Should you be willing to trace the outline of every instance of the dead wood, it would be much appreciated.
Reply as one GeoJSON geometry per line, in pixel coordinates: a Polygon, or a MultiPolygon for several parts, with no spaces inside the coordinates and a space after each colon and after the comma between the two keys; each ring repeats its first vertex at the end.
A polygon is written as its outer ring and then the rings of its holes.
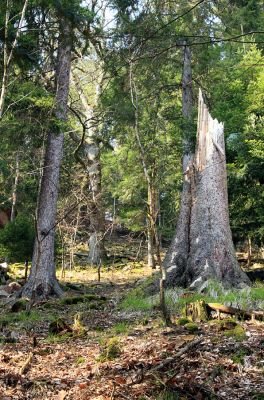
{"type": "Polygon", "coordinates": [[[19,374],[22,375],[28,370],[33,359],[33,357],[34,353],[32,352],[31,352],[25,362],[20,369],[19,374]]]}
{"type": "Polygon", "coordinates": [[[245,318],[250,318],[262,320],[264,319],[264,312],[260,311],[250,310],[242,310],[237,308],[231,307],[216,303],[208,303],[207,306],[212,310],[227,314],[239,316],[245,318]]]}
{"type": "Polygon", "coordinates": [[[180,358],[183,354],[187,352],[192,348],[199,344],[199,343],[203,340],[199,338],[189,343],[180,350],[172,357],[170,357],[164,360],[163,362],[156,366],[151,369],[151,373],[152,372],[158,371],[162,369],[166,366],[172,363],[178,358],[180,358]]]}

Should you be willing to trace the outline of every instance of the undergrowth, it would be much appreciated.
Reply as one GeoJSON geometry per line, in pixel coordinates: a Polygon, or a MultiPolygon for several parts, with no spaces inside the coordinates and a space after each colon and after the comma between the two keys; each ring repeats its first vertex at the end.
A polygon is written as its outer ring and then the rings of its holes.
{"type": "MultiPolygon", "coordinates": [[[[181,313],[182,309],[188,304],[203,300],[207,303],[220,303],[229,306],[236,307],[240,309],[249,309],[262,310],[264,307],[264,285],[259,283],[253,287],[249,287],[242,289],[225,289],[220,283],[213,281],[208,281],[208,284],[203,293],[196,293],[188,292],[188,290],[180,288],[167,289],[165,294],[167,306],[172,313],[181,313]]],[[[145,280],[137,287],[129,292],[123,299],[120,305],[121,309],[125,310],[144,311],[148,311],[159,304],[159,294],[149,296],[147,288],[152,284],[154,279],[157,279],[156,275],[145,280]]]]}

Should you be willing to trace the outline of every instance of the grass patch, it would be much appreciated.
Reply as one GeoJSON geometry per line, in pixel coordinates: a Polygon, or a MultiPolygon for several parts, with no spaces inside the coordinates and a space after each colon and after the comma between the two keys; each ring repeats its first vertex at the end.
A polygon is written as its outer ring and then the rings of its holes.
{"type": "Polygon", "coordinates": [[[124,335],[128,334],[129,330],[129,324],[127,322],[121,321],[122,322],[118,322],[112,329],[112,331],[115,333],[113,334],[120,335],[124,335]]]}
{"type": "Polygon", "coordinates": [[[44,338],[44,343],[52,344],[56,344],[61,343],[68,341],[68,340],[73,338],[73,334],[72,332],[68,332],[62,335],[50,334],[49,334],[45,340],[44,338]]]}
{"type": "Polygon", "coordinates": [[[168,289],[166,292],[166,302],[168,307],[172,313],[181,313],[185,309],[186,305],[202,300],[208,303],[214,303],[216,302],[228,306],[232,306],[241,309],[258,309],[262,310],[264,307],[264,286],[257,285],[251,288],[239,289],[225,289],[222,285],[217,282],[209,280],[203,294],[199,293],[191,293],[180,288],[168,289]]]}
{"type": "Polygon", "coordinates": [[[4,316],[0,317],[0,326],[7,326],[9,325],[21,323],[22,324],[32,322],[36,322],[42,320],[43,316],[38,312],[34,310],[30,310],[32,311],[22,311],[19,313],[9,313],[4,316]]]}
{"type": "Polygon", "coordinates": [[[157,274],[151,276],[146,279],[137,287],[129,292],[123,299],[120,304],[120,308],[124,310],[145,311],[150,311],[154,306],[158,304],[158,298],[155,296],[148,296],[148,288],[154,283],[157,278],[157,274]]]}
{"type": "Polygon", "coordinates": [[[182,317],[183,318],[179,318],[177,321],[177,324],[181,326],[184,326],[190,322],[188,318],[182,317]]]}
{"type": "Polygon", "coordinates": [[[153,303],[152,305],[151,302],[148,298],[140,297],[135,293],[131,292],[123,299],[120,305],[120,308],[124,310],[146,311],[150,311],[153,307],[153,303]]]}

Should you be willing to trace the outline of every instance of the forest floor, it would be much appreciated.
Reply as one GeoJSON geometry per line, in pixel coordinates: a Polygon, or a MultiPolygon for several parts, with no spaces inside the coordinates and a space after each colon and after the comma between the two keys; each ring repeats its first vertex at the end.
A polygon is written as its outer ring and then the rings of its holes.
{"type": "Polygon", "coordinates": [[[148,277],[152,271],[137,264],[131,263],[114,270],[103,269],[100,283],[96,282],[97,274],[96,269],[67,271],[62,281],[66,292],[65,298],[35,305],[30,311],[22,310],[0,314],[0,400],[44,399],[51,400],[102,400],[123,399],[128,400],[219,399],[232,400],[241,399],[264,400],[264,323],[255,321],[214,320],[195,324],[189,323],[185,326],[176,311],[173,316],[175,325],[169,328],[165,327],[157,307],[141,298],[139,288],[143,276],[148,277]]]}

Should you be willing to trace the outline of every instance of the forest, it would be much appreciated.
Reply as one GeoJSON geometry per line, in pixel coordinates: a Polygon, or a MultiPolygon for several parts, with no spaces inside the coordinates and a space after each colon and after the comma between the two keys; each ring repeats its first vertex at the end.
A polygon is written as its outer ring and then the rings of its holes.
{"type": "Polygon", "coordinates": [[[1,0],[0,6],[0,400],[219,400],[264,400],[264,63],[264,1],[257,0],[1,0]]]}

